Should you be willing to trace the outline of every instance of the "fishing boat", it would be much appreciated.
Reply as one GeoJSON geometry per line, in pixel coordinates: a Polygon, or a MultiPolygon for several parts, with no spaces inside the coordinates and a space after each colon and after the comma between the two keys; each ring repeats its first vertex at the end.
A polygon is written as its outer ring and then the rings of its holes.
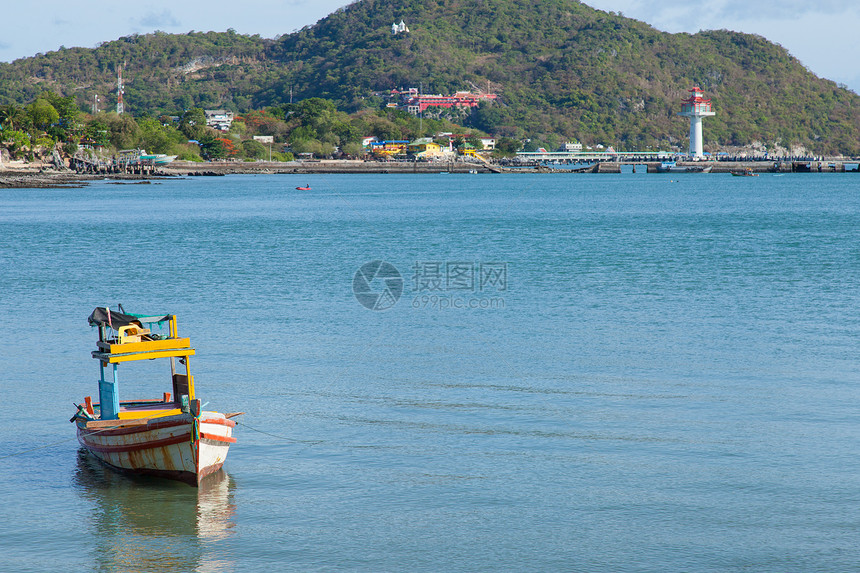
{"type": "Polygon", "coordinates": [[[122,150],[117,153],[120,161],[133,164],[142,163],[157,165],[166,165],[172,163],[177,157],[176,155],[156,154],[147,154],[145,150],[141,149],[131,149],[127,150],[122,150]]]}
{"type": "Polygon", "coordinates": [[[218,471],[225,461],[230,445],[237,441],[232,435],[236,422],[230,419],[241,414],[204,411],[195,393],[194,379],[191,374],[190,357],[196,355],[189,339],[178,336],[176,315],[151,316],[126,313],[121,306],[119,312],[103,307],[96,308],[88,319],[90,326],[98,327],[99,335],[96,349],[91,355],[99,361],[100,371],[98,402],[87,396],[70,421],[76,424],[79,443],[99,460],[120,471],[179,480],[195,486],[205,477],[218,471]],[[164,392],[161,399],[125,401],[119,399],[118,365],[150,359],[164,359],[169,360],[171,392],[164,392]],[[165,334],[152,332],[156,327],[162,331],[167,326],[165,334]]]}
{"type": "Polygon", "coordinates": [[[153,159],[153,163],[156,165],[166,165],[171,163],[179,156],[175,155],[157,154],[153,159]]]}
{"type": "Polygon", "coordinates": [[[746,168],[740,171],[733,171],[730,173],[734,176],[755,177],[759,175],[753,171],[752,168],[746,168]]]}
{"type": "Polygon", "coordinates": [[[674,161],[663,161],[657,168],[657,172],[676,173],[710,173],[712,166],[708,165],[679,165],[674,161]]]}

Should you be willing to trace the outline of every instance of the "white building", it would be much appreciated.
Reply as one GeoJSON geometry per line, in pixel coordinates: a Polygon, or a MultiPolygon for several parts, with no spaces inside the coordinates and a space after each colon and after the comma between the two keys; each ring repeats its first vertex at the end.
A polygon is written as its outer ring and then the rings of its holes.
{"type": "Polygon", "coordinates": [[[483,146],[483,149],[488,150],[495,150],[496,138],[479,138],[483,146]]]}
{"type": "Polygon", "coordinates": [[[402,18],[400,23],[393,23],[391,29],[393,35],[397,35],[399,33],[408,33],[409,29],[402,18]]]}
{"type": "Polygon", "coordinates": [[[233,112],[229,110],[204,110],[207,126],[223,131],[227,131],[230,129],[234,116],[233,112]]]}

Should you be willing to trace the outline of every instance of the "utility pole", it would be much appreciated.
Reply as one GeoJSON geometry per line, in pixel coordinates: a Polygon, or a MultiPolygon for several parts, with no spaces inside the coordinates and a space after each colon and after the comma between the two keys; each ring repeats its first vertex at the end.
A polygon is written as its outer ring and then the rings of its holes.
{"type": "Polygon", "coordinates": [[[123,99],[124,87],[122,79],[122,66],[118,66],[117,87],[117,101],[116,110],[117,114],[122,115],[124,112],[124,103],[123,99]]]}

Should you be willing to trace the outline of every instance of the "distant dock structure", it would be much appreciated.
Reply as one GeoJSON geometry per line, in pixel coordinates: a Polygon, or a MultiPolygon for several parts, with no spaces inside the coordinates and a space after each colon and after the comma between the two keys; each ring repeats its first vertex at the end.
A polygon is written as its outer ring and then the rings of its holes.
{"type": "Polygon", "coordinates": [[[696,158],[704,158],[702,118],[715,115],[711,108],[711,100],[703,98],[704,94],[702,89],[698,87],[694,87],[689,90],[691,96],[682,102],[682,109],[679,115],[690,118],[690,131],[689,154],[696,158]]]}

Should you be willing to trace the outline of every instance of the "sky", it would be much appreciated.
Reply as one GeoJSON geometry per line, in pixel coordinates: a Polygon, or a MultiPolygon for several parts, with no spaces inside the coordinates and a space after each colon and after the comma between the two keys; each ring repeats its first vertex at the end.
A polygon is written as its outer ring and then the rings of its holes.
{"type": "MultiPolygon", "coordinates": [[[[37,5],[38,17],[34,13],[34,7],[27,2],[12,2],[3,9],[4,25],[0,34],[0,61],[9,61],[67,47],[94,47],[100,43],[132,34],[143,34],[157,30],[172,33],[233,29],[240,33],[255,34],[268,38],[289,33],[314,23],[340,7],[352,3],[344,0],[244,0],[240,3],[224,0],[189,0],[177,1],[151,0],[132,4],[102,0],[87,0],[83,3],[69,4],[67,0],[41,0],[37,5]]],[[[860,1],[849,0],[701,0],[584,0],[585,4],[640,20],[666,32],[695,32],[706,29],[726,29],[757,34],[783,46],[816,75],[844,84],[860,94],[860,43],[857,38],[860,27],[860,1]]]]}

